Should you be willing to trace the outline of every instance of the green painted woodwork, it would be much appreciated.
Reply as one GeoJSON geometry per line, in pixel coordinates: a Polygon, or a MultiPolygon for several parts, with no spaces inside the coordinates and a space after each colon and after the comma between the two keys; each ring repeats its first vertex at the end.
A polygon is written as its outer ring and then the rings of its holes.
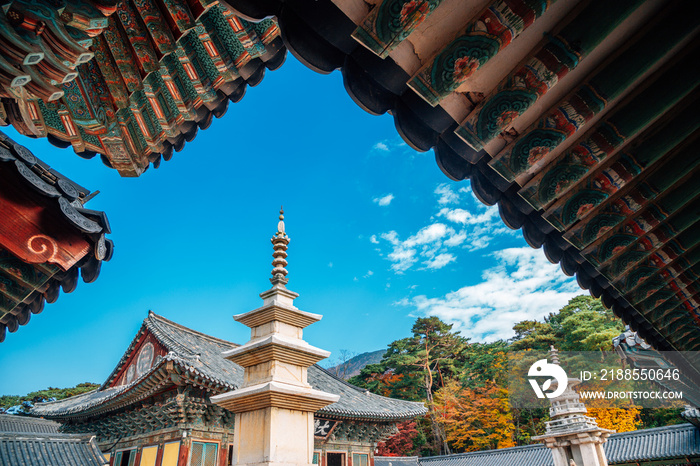
{"type": "Polygon", "coordinates": [[[700,194],[700,184],[686,176],[694,170],[700,163],[692,147],[686,147],[674,156],[675,164],[665,164],[661,170],[657,170],[645,180],[639,182],[633,190],[599,207],[594,214],[582,220],[571,227],[564,233],[564,237],[576,247],[582,249],[598,239],[604,233],[618,225],[631,216],[642,209],[654,206],[667,216],[671,213],[681,208],[700,194]],[[656,200],[660,193],[664,194],[660,199],[656,200]],[[674,190],[669,190],[670,186],[674,186],[674,190]],[[675,187],[679,180],[683,181],[675,187]]]}
{"type": "Polygon", "coordinates": [[[408,85],[432,106],[436,106],[443,99],[453,92],[475,72],[509,44],[549,8],[556,1],[526,0],[499,0],[490,5],[478,18],[468,24],[461,35],[454,39],[415,74],[408,85]]]}
{"type": "Polygon", "coordinates": [[[601,203],[628,184],[633,179],[655,162],[664,157],[700,127],[700,114],[691,106],[682,111],[669,120],[663,122],[662,128],[633,148],[616,155],[606,168],[599,170],[588,178],[577,184],[563,195],[559,194],[556,202],[543,215],[546,220],[556,228],[562,231],[591,212],[601,203]]]}
{"type": "Polygon", "coordinates": [[[522,114],[553,87],[571,70],[577,67],[579,62],[583,58],[602,41],[628,16],[641,4],[644,0],[630,0],[615,2],[608,2],[601,0],[593,0],[556,35],[546,35],[546,42],[520,67],[503,80],[487,98],[476,106],[454,132],[476,151],[479,151],[511,124],[513,120],[522,114]]]}
{"type": "Polygon", "coordinates": [[[353,33],[353,37],[382,58],[386,58],[389,54],[395,48],[414,31],[416,27],[426,19],[443,0],[384,0],[373,9],[353,33]]]}
{"type": "Polygon", "coordinates": [[[60,86],[65,95],[55,105],[44,102],[37,105],[43,116],[33,122],[44,135],[49,131],[60,139],[71,142],[76,151],[91,150],[105,154],[113,167],[128,176],[138,176],[147,165],[147,153],[165,151],[165,141],[181,138],[181,124],[198,118],[198,108],[208,102],[218,101],[220,95],[216,90],[225,83],[240,79],[238,70],[252,59],[267,54],[266,44],[279,38],[279,28],[274,20],[266,20],[253,24],[236,17],[221,5],[212,4],[205,11],[191,10],[188,2],[181,0],[135,0],[131,3],[119,5],[115,14],[105,21],[106,28],[103,34],[93,38],[95,61],[79,67],[79,78],[60,86]],[[61,117],[68,116],[78,135],[70,135],[61,117]],[[133,143],[123,143],[122,138],[133,143]]]}
{"type": "MultiPolygon", "coordinates": [[[[556,198],[560,199],[580,180],[616,151],[631,138],[635,136],[651,122],[668,111],[691,92],[700,82],[699,77],[685,71],[692,61],[691,55],[684,60],[677,63],[659,76],[647,88],[613,111],[611,115],[597,125],[570,148],[545,167],[518,192],[535,209],[542,208],[556,198]]],[[[647,149],[641,149],[645,154],[642,158],[652,156],[647,149]]],[[[691,113],[689,121],[697,121],[691,113]]]]}
{"type": "MultiPolygon", "coordinates": [[[[605,109],[609,101],[617,97],[660,60],[696,26],[696,21],[688,16],[683,16],[684,19],[677,21],[661,21],[652,27],[627,49],[609,63],[575,91],[562,103],[558,105],[522,134],[512,143],[496,155],[490,165],[507,180],[512,181],[519,175],[529,170],[540,160],[564,141],[572,136],[597,114],[605,109]]],[[[676,93],[676,82],[671,86],[666,85],[666,79],[675,77],[679,67],[674,67],[657,81],[656,88],[637,100],[646,104],[650,93],[655,103],[662,102],[667,98],[671,104],[676,101],[672,96],[664,95],[656,99],[654,95],[659,91],[663,94],[663,86],[669,87],[676,93]]],[[[640,113],[632,104],[628,112],[642,124],[660,112],[644,107],[640,113]]],[[[521,192],[534,208],[540,208],[545,200],[540,200],[530,192],[526,190],[521,192]]],[[[636,131],[615,125],[621,134],[632,134],[636,131]]],[[[684,83],[678,83],[682,89],[684,83]]]]}

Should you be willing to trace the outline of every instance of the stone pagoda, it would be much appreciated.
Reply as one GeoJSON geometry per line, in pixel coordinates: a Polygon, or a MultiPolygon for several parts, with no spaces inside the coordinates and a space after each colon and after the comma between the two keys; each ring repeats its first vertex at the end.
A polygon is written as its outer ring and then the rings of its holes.
{"type": "Polygon", "coordinates": [[[302,340],[303,328],[320,320],[323,316],[298,310],[292,302],[300,295],[287,289],[286,252],[289,242],[285,229],[283,211],[281,209],[277,232],[271,240],[274,248],[271,288],[260,295],[263,300],[262,307],[233,317],[237,321],[251,328],[251,340],[243,345],[223,353],[224,357],[244,368],[244,382],[241,388],[219,395],[211,397],[211,401],[235,414],[233,465],[311,465],[314,451],[314,412],[339,400],[339,396],[313,389],[307,381],[308,367],[331,355],[326,351],[312,346],[302,340]]]}
{"type": "MultiPolygon", "coordinates": [[[[582,382],[576,378],[568,378],[567,388],[562,395],[551,399],[550,416],[551,420],[546,423],[546,433],[541,436],[533,437],[533,440],[543,440],[546,446],[551,449],[555,466],[609,466],[603,446],[609,435],[616,431],[600,428],[595,419],[585,415],[587,411],[586,406],[580,401],[579,394],[572,388],[582,382]]],[[[550,352],[550,358],[553,364],[559,365],[558,351],[552,346],[550,352]]],[[[552,389],[556,389],[556,381],[552,381],[552,389]]]]}

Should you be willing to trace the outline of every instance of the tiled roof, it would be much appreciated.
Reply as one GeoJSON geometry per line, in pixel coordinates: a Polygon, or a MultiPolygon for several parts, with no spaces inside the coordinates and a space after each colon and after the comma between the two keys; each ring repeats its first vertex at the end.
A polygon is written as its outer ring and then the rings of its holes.
{"type": "MultiPolygon", "coordinates": [[[[91,196],[91,192],[53,169],[35,156],[26,148],[0,132],[0,171],[5,189],[27,192],[26,198],[21,202],[36,202],[45,209],[49,225],[42,225],[41,238],[30,244],[36,237],[15,239],[17,232],[2,237],[7,243],[0,241],[0,342],[4,341],[7,330],[14,333],[20,325],[27,325],[32,315],[42,312],[45,302],[52,303],[58,298],[60,289],[69,294],[75,289],[80,274],[84,282],[91,283],[99,277],[102,261],[110,261],[113,250],[113,242],[105,236],[111,232],[110,225],[104,212],[87,209],[85,205],[91,196]],[[75,232],[75,237],[87,241],[86,249],[79,255],[70,255],[70,262],[60,254],[62,246],[51,237],[61,221],[66,221],[67,230],[75,232]],[[28,262],[19,256],[12,243],[18,241],[36,255],[28,262]],[[52,253],[50,257],[41,255],[48,250],[52,253]],[[48,245],[40,241],[50,241],[48,245]]],[[[20,221],[11,217],[10,222],[20,221]]]]}
{"type": "MultiPolygon", "coordinates": [[[[111,404],[123,403],[129,397],[138,397],[138,393],[151,376],[164,368],[167,361],[171,361],[185,372],[206,380],[221,393],[241,386],[243,379],[243,369],[220,355],[225,351],[239,346],[187,328],[150,312],[135,340],[145,331],[150,331],[170,352],[146,374],[128,385],[111,388],[107,388],[108,384],[120,370],[134,346],[133,342],[113,373],[100,389],[60,401],[37,404],[32,411],[34,415],[58,418],[85,415],[92,410],[103,409],[111,404]]],[[[334,376],[320,366],[314,365],[308,369],[308,380],[314,389],[341,395],[339,401],[319,410],[317,414],[335,417],[392,421],[414,417],[425,413],[426,409],[422,403],[404,401],[379,396],[354,386],[334,376]]]]}
{"type": "Polygon", "coordinates": [[[699,409],[689,405],[686,405],[684,410],[681,414],[681,417],[692,424],[700,428],[700,411],[699,409]]]}
{"type": "Polygon", "coordinates": [[[0,432],[10,433],[13,432],[29,433],[27,432],[38,433],[58,433],[58,429],[61,424],[54,421],[18,415],[14,415],[0,414],[0,432]]]}
{"type": "MultiPolygon", "coordinates": [[[[531,466],[553,466],[552,453],[543,445],[531,445],[518,447],[486,451],[425,458],[420,458],[420,466],[522,466],[526,465],[531,466]]],[[[375,457],[375,466],[377,465],[375,457]]]]}
{"type": "Polygon", "coordinates": [[[104,458],[91,435],[62,434],[58,433],[59,423],[48,420],[15,415],[0,415],[0,465],[23,466],[101,466],[106,464],[104,458]]]}
{"type": "MultiPolygon", "coordinates": [[[[700,430],[691,424],[681,424],[670,426],[614,434],[609,437],[604,446],[609,465],[671,459],[700,458],[700,430]]],[[[432,457],[414,459],[414,458],[375,457],[375,466],[456,466],[553,466],[552,454],[543,444],[432,457]]]]}
{"type": "Polygon", "coordinates": [[[0,433],[0,464],[4,465],[41,466],[103,466],[107,463],[91,435],[61,434],[17,433],[0,433]]]}
{"type": "Polygon", "coordinates": [[[656,460],[694,456],[700,455],[700,430],[691,424],[682,424],[677,425],[616,434],[612,434],[605,446],[605,450],[610,463],[620,463],[647,460],[656,460]]]}
{"type": "Polygon", "coordinates": [[[375,466],[419,466],[419,457],[414,456],[410,457],[383,457],[375,456],[374,461],[375,466]]]}

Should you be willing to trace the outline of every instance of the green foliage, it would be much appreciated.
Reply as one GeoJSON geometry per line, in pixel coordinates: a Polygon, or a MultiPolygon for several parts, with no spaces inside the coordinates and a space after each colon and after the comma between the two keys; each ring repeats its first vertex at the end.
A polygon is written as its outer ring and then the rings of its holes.
{"type": "Polygon", "coordinates": [[[6,395],[0,396],[0,408],[7,409],[13,406],[20,405],[25,402],[37,403],[53,399],[60,400],[97,389],[101,385],[92,383],[86,382],[69,388],[59,388],[49,387],[46,389],[33,392],[23,395],[6,395]]]}
{"type": "Polygon", "coordinates": [[[680,415],[684,408],[641,408],[639,415],[641,423],[645,428],[649,428],[660,427],[684,423],[686,422],[680,415]]]}
{"type": "Polygon", "coordinates": [[[602,305],[601,301],[590,296],[581,295],[574,298],[556,314],[551,314],[546,321],[551,326],[557,339],[557,348],[561,351],[609,351],[613,350],[612,339],[624,331],[624,324],[613,313],[602,305]]]}
{"type": "Polygon", "coordinates": [[[483,387],[489,383],[496,383],[501,386],[505,386],[507,382],[507,352],[509,347],[508,343],[502,340],[498,340],[491,343],[473,343],[468,345],[463,352],[464,358],[463,364],[460,371],[462,384],[466,387],[473,388],[483,387]]]}
{"type": "Polygon", "coordinates": [[[464,363],[464,351],[468,340],[453,332],[451,324],[446,324],[436,317],[418,318],[412,329],[413,336],[392,342],[379,363],[369,365],[362,369],[359,375],[350,379],[351,383],[382,395],[414,401],[426,400],[426,389],[432,393],[440,387],[448,380],[457,376],[462,370],[464,363]]]}
{"type": "Polygon", "coordinates": [[[555,345],[560,351],[612,351],[612,339],[624,331],[624,324],[609,310],[605,308],[599,300],[589,296],[582,295],[574,298],[558,312],[549,315],[544,322],[530,321],[519,322],[513,328],[516,334],[510,341],[510,350],[548,350],[551,345],[555,345]]]}
{"type": "Polygon", "coordinates": [[[517,351],[529,349],[534,350],[548,350],[556,341],[556,335],[550,323],[527,320],[515,324],[513,328],[516,334],[512,341],[510,348],[517,351]]]}

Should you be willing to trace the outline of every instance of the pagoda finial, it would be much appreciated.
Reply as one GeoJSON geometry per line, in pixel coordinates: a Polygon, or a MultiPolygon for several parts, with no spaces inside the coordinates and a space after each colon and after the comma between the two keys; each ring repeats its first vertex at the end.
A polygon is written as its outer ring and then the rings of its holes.
{"type": "Polygon", "coordinates": [[[550,345],[550,357],[552,361],[552,365],[553,364],[559,365],[560,363],[558,352],[558,350],[552,345],[550,345]]]}
{"type": "Polygon", "coordinates": [[[279,285],[283,286],[289,281],[286,277],[288,272],[285,268],[289,262],[286,261],[287,253],[287,248],[289,243],[289,239],[285,231],[284,216],[283,206],[281,207],[280,212],[278,225],[276,233],[271,240],[274,249],[272,262],[273,268],[272,272],[273,278],[269,279],[273,285],[279,285]]]}

